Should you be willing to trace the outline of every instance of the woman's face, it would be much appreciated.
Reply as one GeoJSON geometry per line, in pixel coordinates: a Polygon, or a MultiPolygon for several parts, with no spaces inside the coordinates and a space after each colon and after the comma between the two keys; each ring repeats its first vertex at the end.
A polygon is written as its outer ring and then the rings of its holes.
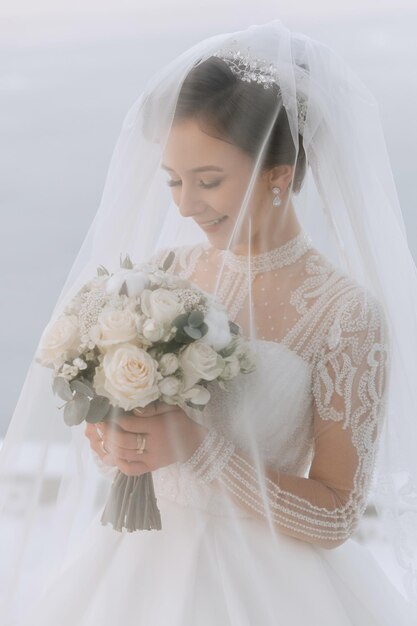
{"type": "MultiPolygon", "coordinates": [[[[214,247],[224,249],[227,245],[246,192],[254,166],[253,159],[239,148],[223,140],[204,133],[193,119],[173,123],[164,151],[161,167],[169,173],[167,184],[171,187],[173,199],[183,217],[191,217],[204,231],[214,247]],[[217,225],[211,226],[204,223],[222,218],[217,225]]],[[[271,191],[262,176],[258,177],[254,186],[245,215],[244,223],[240,226],[236,241],[248,242],[248,215],[252,215],[251,234],[260,226],[262,219],[262,205],[270,203],[271,191]]]]}

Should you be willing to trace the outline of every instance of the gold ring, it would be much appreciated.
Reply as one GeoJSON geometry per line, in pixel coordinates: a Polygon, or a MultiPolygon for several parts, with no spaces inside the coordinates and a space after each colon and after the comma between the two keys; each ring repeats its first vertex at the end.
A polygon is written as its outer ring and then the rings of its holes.
{"type": "Polygon", "coordinates": [[[137,446],[136,453],[138,454],[142,454],[144,451],[146,443],[146,436],[141,434],[142,433],[138,433],[136,437],[137,439],[137,446]],[[142,438],[141,443],[139,443],[139,437],[141,437],[142,438]]]}

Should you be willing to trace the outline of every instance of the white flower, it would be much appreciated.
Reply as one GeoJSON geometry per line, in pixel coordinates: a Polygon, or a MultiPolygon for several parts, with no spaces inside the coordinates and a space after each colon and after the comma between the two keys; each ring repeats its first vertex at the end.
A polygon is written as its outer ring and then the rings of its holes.
{"type": "Polygon", "coordinates": [[[208,326],[208,332],[200,340],[209,344],[216,350],[220,350],[229,344],[232,338],[227,315],[224,311],[212,306],[210,306],[208,310],[204,315],[204,321],[208,326]]]}
{"type": "Polygon", "coordinates": [[[178,358],[184,375],[184,389],[188,390],[201,379],[206,380],[212,380],[216,378],[222,373],[224,366],[224,360],[211,346],[199,340],[187,345],[180,353],[178,358]]]}
{"type": "Polygon", "coordinates": [[[134,345],[127,343],[112,347],[105,353],[102,363],[96,370],[93,383],[97,393],[108,398],[114,406],[119,406],[128,412],[136,407],[143,407],[160,397],[158,383],[162,376],[157,368],[158,364],[146,351],[134,345]]]}
{"type": "Polygon", "coordinates": [[[160,288],[153,291],[146,289],[143,292],[141,296],[141,307],[146,316],[153,319],[162,324],[171,324],[176,317],[185,311],[183,304],[174,293],[166,289],[160,288]]]}
{"type": "Polygon", "coordinates": [[[234,348],[233,355],[237,357],[240,363],[240,367],[243,372],[247,373],[255,369],[256,361],[256,354],[248,341],[244,337],[240,336],[236,336],[233,338],[233,342],[234,348]]]}
{"type": "Polygon", "coordinates": [[[54,322],[47,326],[42,335],[37,356],[40,364],[46,366],[52,364],[59,368],[67,359],[77,355],[80,342],[78,319],[76,315],[63,315],[54,322]]]}
{"type": "Polygon", "coordinates": [[[153,319],[147,319],[144,323],[142,329],[142,333],[145,338],[152,342],[160,341],[164,337],[165,331],[164,326],[153,319]]]}
{"type": "Polygon", "coordinates": [[[234,354],[224,358],[225,362],[225,367],[222,373],[222,378],[226,380],[234,378],[240,371],[240,363],[238,358],[234,354]]]}
{"type": "Polygon", "coordinates": [[[79,369],[80,370],[86,369],[88,366],[86,362],[82,359],[77,357],[73,361],[73,365],[79,369]]]}
{"type": "Polygon", "coordinates": [[[62,368],[61,372],[59,375],[63,377],[63,378],[67,380],[71,380],[77,375],[79,371],[78,368],[65,363],[62,368]]]}
{"type": "Polygon", "coordinates": [[[174,376],[167,376],[161,380],[159,384],[159,388],[162,394],[169,396],[175,396],[181,388],[181,381],[174,376]]]}
{"type": "Polygon", "coordinates": [[[128,309],[122,310],[117,309],[105,308],[100,313],[98,317],[97,324],[90,328],[90,337],[99,348],[104,350],[113,345],[133,341],[137,336],[137,315],[128,309]]]}
{"type": "Polygon", "coordinates": [[[107,279],[105,283],[105,290],[107,294],[118,294],[123,282],[126,281],[127,295],[130,296],[135,296],[140,295],[147,286],[149,281],[146,273],[141,271],[136,271],[132,269],[123,269],[114,274],[107,279]]]}
{"type": "Polygon", "coordinates": [[[176,288],[183,288],[189,286],[189,282],[185,279],[175,274],[171,274],[162,270],[157,269],[151,272],[149,276],[151,284],[158,285],[161,287],[166,287],[171,289],[176,288]]]}
{"type": "Polygon", "coordinates": [[[159,364],[159,368],[162,374],[165,376],[172,374],[177,370],[179,366],[179,362],[177,356],[173,353],[164,353],[160,359],[159,364]]]}

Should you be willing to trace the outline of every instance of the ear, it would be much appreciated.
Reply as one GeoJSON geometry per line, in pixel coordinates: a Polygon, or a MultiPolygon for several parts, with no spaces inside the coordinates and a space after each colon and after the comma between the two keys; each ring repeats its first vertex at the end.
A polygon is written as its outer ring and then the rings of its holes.
{"type": "Polygon", "coordinates": [[[293,174],[295,167],[290,165],[282,165],[276,166],[269,170],[266,174],[266,181],[270,187],[276,186],[280,188],[282,193],[285,193],[290,184],[293,177],[293,174]]]}

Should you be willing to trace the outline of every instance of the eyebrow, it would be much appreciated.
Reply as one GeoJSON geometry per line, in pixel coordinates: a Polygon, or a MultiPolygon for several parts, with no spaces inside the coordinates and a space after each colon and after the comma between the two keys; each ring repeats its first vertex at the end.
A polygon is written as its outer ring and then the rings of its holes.
{"type": "MultiPolygon", "coordinates": [[[[205,166],[201,166],[188,171],[190,172],[194,172],[211,171],[220,171],[220,172],[224,171],[223,169],[217,166],[211,165],[207,165],[205,166]]],[[[162,163],[161,168],[170,171],[174,171],[173,169],[163,164],[162,163]]]]}

